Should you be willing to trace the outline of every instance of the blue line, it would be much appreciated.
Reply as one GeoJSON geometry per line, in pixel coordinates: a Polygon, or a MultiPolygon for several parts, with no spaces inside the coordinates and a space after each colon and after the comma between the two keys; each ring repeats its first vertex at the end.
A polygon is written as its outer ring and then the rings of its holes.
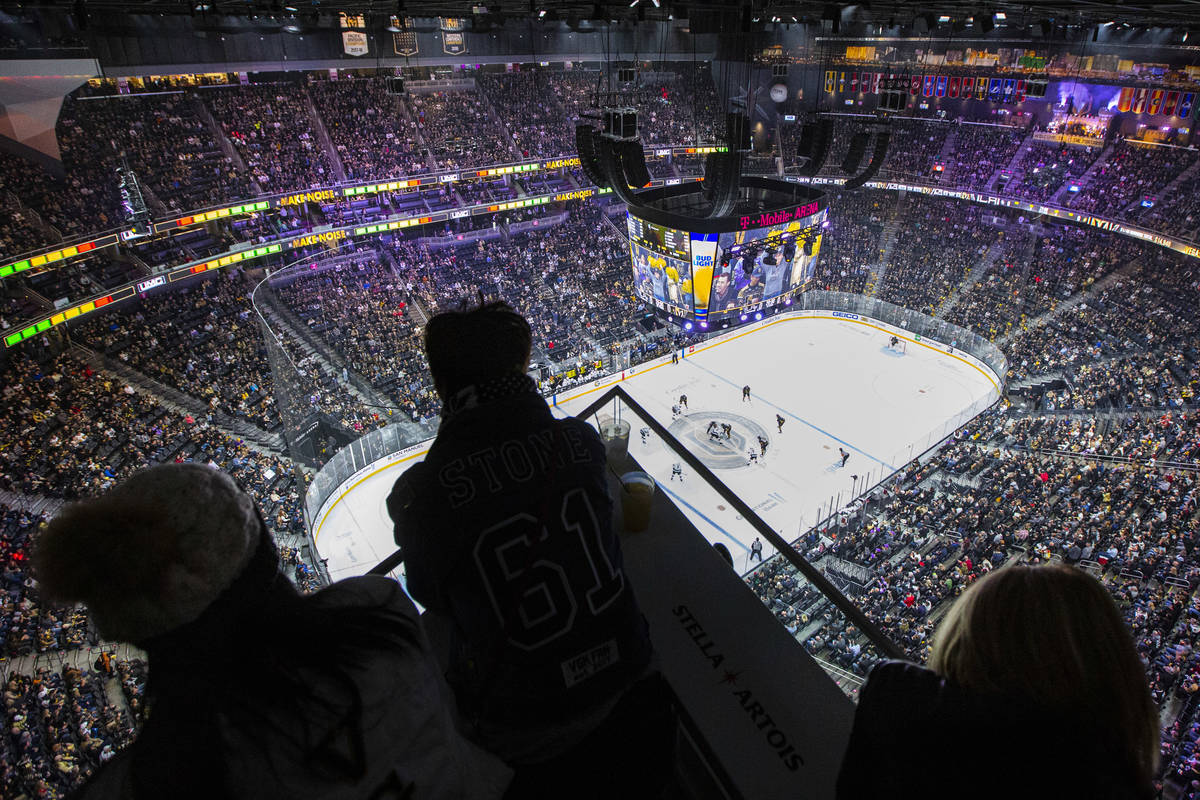
{"type": "Polygon", "coordinates": [[[661,481],[656,481],[657,485],[677,502],[685,506],[707,523],[712,526],[722,534],[740,547],[743,551],[750,552],[750,548],[700,511],[677,494],[663,485],[661,481]]]}
{"type": "MultiPolygon", "coordinates": [[[[809,422],[795,414],[760,397],[764,403],[785,415],[798,421],[844,445],[848,448],[861,454],[893,471],[897,470],[898,468],[881,459],[875,457],[865,451],[809,422]]],[[[695,362],[694,356],[691,361],[692,365],[702,370],[736,388],[740,388],[735,383],[721,375],[695,362]]]]}

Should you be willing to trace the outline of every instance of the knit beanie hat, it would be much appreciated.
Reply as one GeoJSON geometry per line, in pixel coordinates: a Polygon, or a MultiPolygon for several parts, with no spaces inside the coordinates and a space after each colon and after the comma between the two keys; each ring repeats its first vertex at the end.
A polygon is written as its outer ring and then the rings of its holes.
{"type": "Polygon", "coordinates": [[[66,506],[46,527],[35,544],[34,568],[44,598],[54,602],[86,602],[103,637],[137,643],[170,631],[198,618],[247,566],[264,532],[253,502],[226,473],[202,464],[160,464],[139,472],[104,495],[66,506]]]}

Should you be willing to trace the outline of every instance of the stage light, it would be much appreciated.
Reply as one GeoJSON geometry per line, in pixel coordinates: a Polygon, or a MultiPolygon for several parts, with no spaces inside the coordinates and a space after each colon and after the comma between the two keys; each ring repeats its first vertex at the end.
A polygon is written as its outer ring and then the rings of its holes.
{"type": "Polygon", "coordinates": [[[740,321],[747,321],[748,317],[748,315],[743,313],[740,317],[740,321]]]}
{"type": "Polygon", "coordinates": [[[709,327],[708,326],[707,322],[701,322],[699,326],[703,329],[707,329],[709,327]]]}
{"type": "Polygon", "coordinates": [[[762,318],[762,313],[760,312],[755,314],[755,320],[761,320],[762,318]]]}

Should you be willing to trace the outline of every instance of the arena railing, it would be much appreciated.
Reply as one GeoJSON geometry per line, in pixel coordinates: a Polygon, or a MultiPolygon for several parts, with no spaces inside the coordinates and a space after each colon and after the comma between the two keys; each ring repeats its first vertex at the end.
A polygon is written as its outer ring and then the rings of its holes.
{"type": "MultiPolygon", "coordinates": [[[[420,172],[410,176],[349,181],[225,202],[219,205],[193,210],[154,224],[154,234],[190,231],[198,224],[221,221],[244,214],[258,213],[293,203],[284,201],[307,197],[328,201],[352,200],[363,195],[425,187],[434,188],[443,184],[453,185],[460,181],[519,175],[532,171],[552,171],[578,165],[578,157],[572,153],[554,157],[448,171],[420,172]]],[[[903,190],[1034,212],[1117,233],[1175,251],[1194,258],[1200,258],[1200,243],[1167,235],[1150,229],[1061,207],[1026,200],[1018,197],[950,188],[938,184],[907,181],[891,181],[886,179],[865,183],[866,189],[903,190]]],[[[72,259],[125,241],[132,232],[127,226],[64,239],[52,247],[40,248],[17,255],[0,255],[0,279],[30,268],[28,262],[47,256],[43,264],[64,264],[72,259]],[[26,264],[21,269],[11,269],[20,264],[26,264]]],[[[686,151],[708,151],[707,147],[652,145],[645,149],[654,156],[691,154],[686,151]]],[[[788,175],[785,180],[837,187],[846,179],[788,175]]],[[[698,178],[690,175],[667,180],[671,182],[698,178]]],[[[651,185],[660,185],[668,181],[657,178],[651,185]]],[[[154,265],[155,273],[170,265],[154,265]]]]}
{"type": "MultiPolygon", "coordinates": [[[[598,419],[604,410],[613,418],[621,418],[629,412],[638,420],[631,428],[646,426],[689,471],[689,479],[698,478],[711,494],[728,504],[739,517],[738,523],[745,537],[759,536],[767,543],[817,591],[822,599],[820,613],[832,612],[835,619],[853,624],[881,658],[905,658],[904,651],[896,644],[819,570],[806,559],[770,524],[729,487],[696,455],[687,448],[660,422],[618,384],[611,387],[574,416],[582,420],[598,419]]],[[[396,452],[385,466],[369,461],[376,441],[357,453],[354,463],[362,465],[357,472],[373,465],[377,470],[422,454],[421,448],[411,448],[405,453],[396,452]]],[[[392,574],[403,562],[403,551],[398,550],[369,570],[369,574],[392,574]]],[[[385,428],[373,433],[381,434],[389,430],[385,428]]],[[[363,439],[377,439],[371,433],[363,439]]],[[[810,616],[815,620],[820,616],[815,613],[810,616]]],[[[347,480],[355,474],[348,473],[347,480]]]]}

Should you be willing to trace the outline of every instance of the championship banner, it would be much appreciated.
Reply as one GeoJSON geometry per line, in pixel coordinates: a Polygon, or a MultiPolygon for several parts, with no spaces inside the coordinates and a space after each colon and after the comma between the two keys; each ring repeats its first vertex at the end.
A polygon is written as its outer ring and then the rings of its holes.
{"type": "Polygon", "coordinates": [[[932,75],[928,75],[924,77],[923,94],[924,97],[930,97],[934,95],[935,82],[936,78],[932,75]]]}
{"type": "Polygon", "coordinates": [[[878,95],[881,91],[881,86],[883,79],[883,73],[875,73],[872,82],[872,87],[871,92],[878,95]]]}
{"type": "Polygon", "coordinates": [[[1018,103],[1024,103],[1026,98],[1025,87],[1025,81],[1022,79],[1018,79],[1016,85],[1016,94],[1015,101],[1018,103]]]}
{"type": "Polygon", "coordinates": [[[1003,83],[1003,101],[1007,103],[1013,103],[1015,91],[1015,79],[1005,79],[1003,83]]]}
{"type": "Polygon", "coordinates": [[[918,75],[912,75],[910,85],[910,96],[916,96],[920,94],[922,82],[922,76],[918,75]]]}
{"type": "Polygon", "coordinates": [[[976,81],[976,99],[982,101],[987,99],[988,93],[988,79],[984,77],[979,77],[976,81]]]}
{"type": "Polygon", "coordinates": [[[974,91],[974,77],[962,77],[962,97],[966,99],[971,99],[974,91]]]}
{"type": "Polygon", "coordinates": [[[415,31],[409,30],[399,32],[393,32],[393,47],[395,54],[407,57],[411,57],[417,55],[419,51],[417,35],[415,31]]]}
{"type": "Polygon", "coordinates": [[[856,71],[851,72],[850,89],[852,93],[857,93],[859,84],[858,72],[856,71]]]}
{"type": "Polygon", "coordinates": [[[838,73],[838,93],[845,93],[846,74],[843,70],[838,73]]]}
{"type": "Polygon", "coordinates": [[[444,53],[450,55],[462,55],[467,53],[467,49],[464,34],[455,32],[443,31],[442,34],[444,53]]]}
{"type": "Polygon", "coordinates": [[[1162,114],[1169,116],[1174,115],[1179,94],[1179,91],[1169,91],[1166,95],[1164,105],[1162,109],[1162,114]]]}
{"type": "Polygon", "coordinates": [[[948,80],[948,76],[938,76],[936,84],[936,96],[941,98],[946,96],[948,80]]]}
{"type": "Polygon", "coordinates": [[[1157,115],[1161,108],[1164,95],[1164,90],[1160,89],[1155,89],[1151,94],[1148,106],[1148,113],[1152,115],[1157,115]]]}
{"type": "Polygon", "coordinates": [[[835,72],[831,70],[825,72],[824,89],[825,93],[832,93],[834,89],[835,72]]]}
{"type": "Polygon", "coordinates": [[[1003,88],[1003,80],[999,78],[991,78],[990,81],[988,91],[988,99],[993,102],[997,102],[1000,101],[1003,88]]]}
{"type": "Polygon", "coordinates": [[[342,31],[343,52],[352,56],[360,56],[367,55],[369,51],[368,39],[366,33],[361,31],[342,31]]]}
{"type": "Polygon", "coordinates": [[[1131,87],[1125,87],[1120,90],[1117,107],[1120,112],[1125,113],[1131,111],[1135,94],[1135,89],[1131,87]]]}
{"type": "Polygon", "coordinates": [[[957,98],[959,95],[959,90],[961,78],[957,76],[949,78],[948,89],[948,95],[952,98],[957,98]]]}
{"type": "Polygon", "coordinates": [[[1137,89],[1133,106],[1133,112],[1139,114],[1144,113],[1149,95],[1149,91],[1146,87],[1137,89]]]}
{"type": "Polygon", "coordinates": [[[1182,93],[1176,113],[1176,116],[1187,119],[1191,116],[1194,97],[1194,92],[1182,93]]]}

